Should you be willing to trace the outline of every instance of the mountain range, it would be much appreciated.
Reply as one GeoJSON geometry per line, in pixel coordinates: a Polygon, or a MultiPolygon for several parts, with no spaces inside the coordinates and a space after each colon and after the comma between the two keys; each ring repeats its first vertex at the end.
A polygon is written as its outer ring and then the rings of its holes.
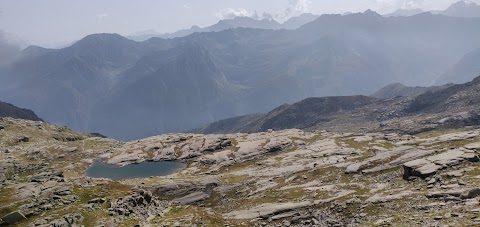
{"type": "Polygon", "coordinates": [[[436,13],[448,16],[457,17],[480,17],[480,5],[476,4],[475,2],[467,1],[463,1],[463,0],[455,3],[449,6],[446,10],[442,11],[433,11],[433,13],[436,13]]]}
{"type": "Polygon", "coordinates": [[[446,84],[442,86],[437,86],[423,87],[419,86],[411,87],[398,83],[394,83],[386,86],[373,94],[370,96],[383,99],[399,97],[411,97],[419,95],[427,92],[439,90],[455,85],[453,84],[446,84]]]}
{"type": "MultiPolygon", "coordinates": [[[[447,9],[443,10],[435,10],[429,11],[433,14],[444,15],[454,17],[480,17],[480,6],[474,2],[469,1],[461,0],[450,5],[447,9]]],[[[398,9],[391,13],[383,15],[387,17],[392,17],[392,16],[396,17],[401,16],[406,17],[416,15],[425,12],[421,9],[398,9]]]]}
{"type": "MultiPolygon", "coordinates": [[[[184,29],[170,33],[158,33],[154,31],[148,31],[140,34],[127,36],[127,38],[137,41],[144,41],[154,37],[167,39],[187,36],[197,32],[216,32],[228,29],[232,29],[242,27],[249,28],[272,29],[285,29],[294,30],[318,18],[320,16],[309,13],[304,13],[300,15],[292,17],[282,23],[279,23],[273,19],[257,19],[250,17],[237,17],[230,19],[224,19],[213,25],[205,27],[193,26],[188,29],[184,29]]],[[[461,0],[451,5],[446,10],[435,10],[429,11],[433,14],[444,15],[454,17],[480,17],[480,5],[473,2],[461,0]]],[[[393,12],[388,14],[384,14],[385,17],[406,17],[424,13],[423,9],[405,9],[401,8],[396,10],[393,12]]],[[[348,15],[353,13],[348,12],[342,15],[348,15]]]]}
{"type": "Polygon", "coordinates": [[[444,73],[437,79],[436,84],[441,85],[439,84],[452,83],[464,83],[469,81],[480,74],[480,63],[479,65],[480,57],[480,48],[479,48],[469,52],[465,55],[456,63],[452,66],[444,73]]]}
{"type": "Polygon", "coordinates": [[[202,28],[198,26],[193,26],[188,29],[184,29],[171,33],[157,34],[159,33],[151,33],[139,35],[135,35],[127,36],[127,38],[137,41],[144,41],[154,37],[162,38],[167,39],[187,36],[197,32],[217,32],[229,29],[233,29],[243,27],[248,28],[271,29],[289,29],[291,30],[296,29],[307,23],[311,22],[320,16],[308,13],[305,13],[298,16],[293,17],[289,19],[283,23],[279,23],[273,19],[256,19],[249,17],[236,17],[231,19],[227,19],[221,20],[217,23],[213,25],[202,28]]]}
{"type": "Polygon", "coordinates": [[[90,35],[68,47],[60,49],[47,49],[39,47],[30,47],[23,51],[22,58],[10,66],[0,70],[2,81],[8,81],[7,86],[0,86],[0,97],[9,102],[32,109],[44,119],[50,122],[66,125],[80,131],[94,131],[119,139],[130,140],[160,133],[185,131],[220,119],[252,113],[266,112],[283,103],[293,103],[309,97],[368,95],[388,84],[399,82],[409,85],[424,86],[433,83],[467,53],[480,46],[480,18],[457,18],[426,13],[408,17],[384,17],[372,11],[346,15],[323,15],[295,30],[247,28],[242,27],[214,32],[203,32],[172,39],[153,38],[139,43],[116,34],[98,34],[90,35]]]}
{"type": "Polygon", "coordinates": [[[313,130],[328,129],[336,131],[357,131],[368,130],[377,131],[388,130],[389,126],[416,134],[418,129],[430,130],[434,127],[462,127],[468,125],[478,125],[480,121],[480,113],[478,109],[480,97],[480,76],[472,81],[464,84],[425,88],[417,87],[408,87],[397,84],[387,86],[375,94],[384,94],[383,92],[394,87],[402,87],[405,92],[405,96],[387,97],[383,98],[370,96],[344,96],[313,98],[309,98],[293,104],[285,104],[278,107],[265,114],[246,115],[215,122],[194,130],[195,133],[215,134],[222,133],[241,133],[264,132],[270,130],[298,129],[313,130]],[[397,122],[402,122],[403,126],[398,126],[397,122]],[[408,122],[413,125],[404,125],[408,122]]]}

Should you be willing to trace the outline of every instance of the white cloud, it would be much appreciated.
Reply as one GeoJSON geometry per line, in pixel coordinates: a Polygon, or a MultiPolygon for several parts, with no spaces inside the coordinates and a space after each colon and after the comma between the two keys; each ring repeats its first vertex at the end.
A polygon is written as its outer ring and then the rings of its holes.
{"type": "Polygon", "coordinates": [[[288,6],[284,9],[283,10],[276,13],[274,17],[279,20],[284,20],[289,18],[293,16],[297,16],[303,13],[305,13],[309,11],[309,7],[312,1],[308,0],[290,0],[288,6]]]}
{"type": "MultiPolygon", "coordinates": [[[[422,9],[427,11],[430,10],[443,10],[452,4],[460,0],[371,0],[371,8],[377,11],[393,11],[400,8],[405,9],[422,9]]],[[[473,2],[480,3],[480,0],[470,1],[473,2]]]]}
{"type": "Polygon", "coordinates": [[[216,17],[221,20],[226,19],[231,19],[237,17],[250,17],[254,15],[246,10],[247,9],[241,8],[236,9],[230,8],[226,8],[228,9],[223,9],[219,11],[215,14],[216,17]]]}
{"type": "Polygon", "coordinates": [[[289,4],[283,9],[273,14],[266,12],[260,14],[256,11],[250,12],[244,8],[240,8],[236,9],[230,8],[223,9],[218,11],[215,15],[219,20],[226,19],[231,19],[237,17],[251,17],[255,19],[268,19],[285,20],[293,16],[297,16],[301,14],[309,11],[309,6],[312,2],[309,0],[289,0],[289,4]]]}
{"type": "Polygon", "coordinates": [[[424,0],[375,0],[376,6],[380,8],[396,8],[411,9],[422,8],[425,2],[424,0]]]}

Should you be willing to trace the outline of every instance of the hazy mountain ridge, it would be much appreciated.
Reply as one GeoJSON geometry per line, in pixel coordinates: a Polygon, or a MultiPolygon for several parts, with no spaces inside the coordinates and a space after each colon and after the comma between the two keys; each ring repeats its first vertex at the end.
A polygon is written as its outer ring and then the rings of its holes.
{"type": "Polygon", "coordinates": [[[198,133],[229,133],[242,132],[246,133],[259,132],[264,132],[270,129],[277,130],[292,129],[292,128],[308,130],[321,129],[328,129],[344,131],[360,130],[371,126],[370,130],[381,130],[386,127],[385,122],[393,121],[408,122],[409,120],[413,122],[412,129],[406,126],[400,127],[406,131],[411,129],[413,133],[417,133],[415,128],[432,127],[430,118],[437,118],[441,124],[452,121],[455,125],[470,124],[476,125],[480,124],[480,114],[478,108],[480,97],[480,76],[472,81],[465,84],[426,88],[414,88],[415,94],[411,97],[378,98],[362,96],[352,96],[309,98],[297,103],[282,105],[263,115],[249,115],[226,119],[205,126],[194,131],[198,133]],[[244,125],[243,127],[236,127],[239,118],[244,125]],[[417,95],[418,90],[423,91],[417,95]]]}
{"type": "Polygon", "coordinates": [[[459,1],[449,6],[446,10],[437,13],[442,14],[447,16],[460,17],[480,17],[480,5],[476,4],[475,2],[467,1],[459,1]]]}
{"type": "MultiPolygon", "coordinates": [[[[450,5],[447,9],[443,10],[434,10],[428,12],[435,14],[448,16],[455,17],[480,17],[480,6],[474,2],[461,0],[450,5]]],[[[391,13],[383,15],[386,17],[406,17],[416,15],[425,12],[421,9],[398,9],[391,13]]]]}
{"type": "Polygon", "coordinates": [[[97,106],[93,114],[95,118],[91,124],[107,134],[115,134],[123,138],[128,138],[132,134],[144,136],[152,135],[159,131],[172,131],[185,130],[199,122],[206,122],[233,114],[223,109],[232,105],[237,93],[240,88],[227,81],[223,73],[219,70],[210,53],[203,46],[194,44],[174,48],[179,50],[175,56],[162,64],[155,65],[157,69],[140,74],[126,74],[124,78],[130,78],[127,83],[117,86],[106,99],[102,100],[97,106]],[[117,122],[129,122],[128,125],[118,125],[117,122]],[[108,117],[113,111],[115,114],[115,118],[108,117]]]}
{"type": "Polygon", "coordinates": [[[398,9],[393,12],[388,14],[383,15],[383,16],[388,17],[396,17],[401,16],[406,17],[415,15],[419,14],[424,13],[424,11],[420,9],[398,9]]]}
{"type": "Polygon", "coordinates": [[[113,137],[127,139],[137,138],[159,133],[183,131],[225,118],[257,112],[266,112],[283,103],[292,103],[310,97],[370,94],[387,84],[398,82],[422,85],[430,83],[465,53],[477,47],[480,33],[480,18],[455,18],[425,13],[410,17],[383,17],[373,12],[369,12],[347,15],[324,15],[296,30],[282,30],[241,28],[212,32],[197,33],[181,38],[169,39],[153,38],[143,42],[135,42],[114,34],[99,34],[88,36],[69,47],[22,59],[14,64],[5,74],[15,81],[15,92],[3,91],[2,95],[7,101],[30,108],[49,121],[70,126],[77,130],[99,132],[113,137]],[[126,135],[127,131],[122,129],[132,129],[132,134],[126,135]]]}
{"type": "Polygon", "coordinates": [[[454,85],[452,84],[447,84],[442,86],[420,87],[421,86],[412,87],[406,86],[399,83],[395,83],[386,86],[373,94],[372,96],[378,98],[392,98],[401,96],[402,97],[410,97],[417,96],[430,91],[434,91],[446,88],[454,85]]]}
{"type": "Polygon", "coordinates": [[[145,34],[136,36],[134,35],[126,37],[138,41],[144,41],[154,37],[168,39],[183,37],[190,35],[194,33],[211,32],[217,32],[229,29],[233,29],[242,27],[247,28],[272,29],[288,29],[292,30],[297,28],[318,18],[318,15],[308,14],[310,13],[305,13],[298,16],[289,19],[281,24],[276,21],[272,19],[256,19],[249,17],[236,17],[231,19],[227,19],[221,20],[217,23],[203,28],[197,26],[193,26],[188,29],[182,29],[178,31],[172,33],[156,34],[145,34]]]}
{"type": "Polygon", "coordinates": [[[480,70],[480,64],[477,63],[480,62],[480,48],[478,48],[468,53],[464,56],[436,80],[436,84],[453,83],[465,83],[480,75],[479,74],[480,70]]]}
{"type": "Polygon", "coordinates": [[[20,108],[8,103],[2,102],[0,100],[0,118],[4,118],[9,117],[13,118],[29,120],[38,121],[42,121],[42,119],[37,116],[34,112],[28,109],[26,109],[20,108]]]}

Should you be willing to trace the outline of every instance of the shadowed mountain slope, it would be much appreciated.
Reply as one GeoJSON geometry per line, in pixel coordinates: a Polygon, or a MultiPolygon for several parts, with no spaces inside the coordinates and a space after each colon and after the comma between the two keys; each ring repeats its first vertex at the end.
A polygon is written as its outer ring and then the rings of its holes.
{"type": "Polygon", "coordinates": [[[419,86],[429,85],[466,53],[478,47],[480,18],[456,18],[426,13],[408,17],[383,17],[371,11],[348,15],[324,15],[295,30],[281,30],[245,28],[228,29],[218,32],[195,33],[185,37],[170,39],[153,38],[143,42],[136,42],[115,34],[97,34],[88,36],[69,47],[56,50],[44,50],[33,47],[29,56],[21,59],[8,68],[0,70],[2,81],[9,81],[7,88],[0,88],[0,94],[4,100],[33,110],[49,122],[66,125],[80,131],[95,131],[111,137],[129,140],[161,133],[183,131],[225,118],[253,113],[266,112],[284,103],[294,103],[309,97],[369,95],[386,85],[397,82],[419,86]]]}
{"type": "Polygon", "coordinates": [[[37,121],[42,121],[33,111],[26,109],[20,108],[8,103],[0,102],[0,118],[10,117],[13,118],[23,119],[37,121]]]}

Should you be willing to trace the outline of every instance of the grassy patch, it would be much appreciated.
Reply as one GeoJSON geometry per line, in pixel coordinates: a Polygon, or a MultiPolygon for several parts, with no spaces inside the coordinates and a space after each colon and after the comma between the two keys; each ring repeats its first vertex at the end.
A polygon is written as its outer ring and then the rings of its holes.
{"type": "Polygon", "coordinates": [[[335,138],[335,141],[338,146],[345,146],[351,148],[362,150],[364,150],[370,147],[370,142],[372,141],[368,141],[358,142],[353,140],[355,139],[351,138],[347,139],[341,138],[335,138]]]}
{"type": "Polygon", "coordinates": [[[130,217],[123,220],[123,221],[119,223],[119,227],[132,227],[140,223],[140,220],[136,218],[132,217],[130,217]]]}
{"type": "Polygon", "coordinates": [[[104,209],[96,209],[98,210],[90,211],[85,211],[81,213],[84,218],[81,223],[85,226],[95,226],[99,220],[108,218],[109,216],[108,212],[104,209]]]}
{"type": "Polygon", "coordinates": [[[227,175],[222,175],[220,178],[221,182],[227,184],[232,184],[244,182],[250,177],[247,175],[239,175],[229,174],[227,175]]]}
{"type": "Polygon", "coordinates": [[[3,216],[16,210],[16,209],[21,205],[17,204],[18,200],[15,196],[15,189],[11,188],[6,188],[8,189],[0,189],[0,217],[4,217],[3,216]]]}
{"type": "Polygon", "coordinates": [[[209,212],[205,209],[200,207],[192,206],[178,206],[173,208],[163,217],[158,217],[152,220],[152,224],[157,225],[159,222],[161,227],[162,225],[171,226],[173,223],[178,222],[183,226],[190,226],[191,224],[195,224],[199,226],[223,226],[227,224],[224,219],[220,215],[209,212]],[[183,223],[190,223],[187,225],[183,223]],[[169,225],[166,223],[170,223],[169,225]]]}
{"type": "Polygon", "coordinates": [[[93,199],[101,197],[108,197],[113,199],[125,196],[129,194],[132,190],[132,186],[126,185],[116,182],[109,182],[105,184],[100,184],[91,187],[87,187],[75,186],[72,192],[79,197],[80,202],[85,203],[93,199]]]}

